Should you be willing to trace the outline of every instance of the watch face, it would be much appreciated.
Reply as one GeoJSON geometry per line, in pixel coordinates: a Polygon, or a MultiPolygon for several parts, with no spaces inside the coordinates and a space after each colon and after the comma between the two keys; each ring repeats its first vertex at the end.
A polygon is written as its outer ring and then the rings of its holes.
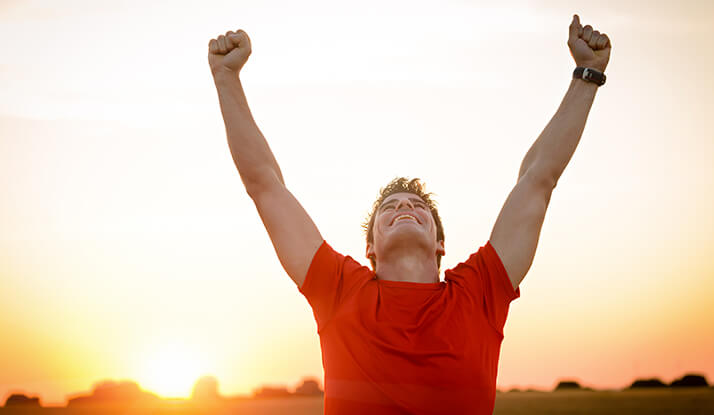
{"type": "Polygon", "coordinates": [[[604,84],[605,79],[605,75],[601,73],[591,69],[587,68],[585,68],[583,72],[582,78],[585,80],[601,85],[604,84]]]}
{"type": "Polygon", "coordinates": [[[606,79],[605,74],[596,70],[588,68],[577,67],[573,74],[573,78],[578,79],[582,79],[586,81],[594,83],[600,86],[604,84],[606,79]]]}

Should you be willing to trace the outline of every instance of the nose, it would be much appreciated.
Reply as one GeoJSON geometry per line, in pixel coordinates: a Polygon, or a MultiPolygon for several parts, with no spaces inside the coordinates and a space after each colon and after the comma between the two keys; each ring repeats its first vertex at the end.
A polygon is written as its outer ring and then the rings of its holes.
{"type": "Polygon", "coordinates": [[[401,209],[403,205],[413,210],[413,206],[412,202],[408,199],[403,199],[398,202],[397,203],[396,210],[397,210],[401,209]]]}

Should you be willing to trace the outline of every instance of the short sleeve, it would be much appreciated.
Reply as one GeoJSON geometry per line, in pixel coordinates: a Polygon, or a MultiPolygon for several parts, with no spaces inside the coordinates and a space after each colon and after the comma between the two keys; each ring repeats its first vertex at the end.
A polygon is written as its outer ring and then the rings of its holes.
{"type": "Polygon", "coordinates": [[[360,264],[349,256],[344,256],[334,250],[327,242],[323,241],[313,258],[303,283],[299,290],[305,297],[312,308],[319,332],[325,327],[335,314],[341,305],[365,283],[374,277],[373,272],[368,268],[360,264]]]}
{"type": "Polygon", "coordinates": [[[476,302],[480,296],[483,305],[483,310],[486,318],[490,325],[502,336],[508,313],[510,303],[520,296],[520,286],[515,290],[499,257],[489,240],[485,245],[481,247],[464,262],[457,265],[452,272],[451,279],[459,280],[472,295],[476,302]]]}

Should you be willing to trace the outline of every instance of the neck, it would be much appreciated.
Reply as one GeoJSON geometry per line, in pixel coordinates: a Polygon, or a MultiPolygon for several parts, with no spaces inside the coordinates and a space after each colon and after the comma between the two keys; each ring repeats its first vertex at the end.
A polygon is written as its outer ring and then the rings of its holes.
{"type": "Polygon", "coordinates": [[[414,250],[408,250],[410,251],[394,252],[377,260],[376,271],[377,279],[383,280],[412,282],[423,283],[435,283],[439,282],[439,271],[435,255],[424,255],[424,251],[414,250]]]}

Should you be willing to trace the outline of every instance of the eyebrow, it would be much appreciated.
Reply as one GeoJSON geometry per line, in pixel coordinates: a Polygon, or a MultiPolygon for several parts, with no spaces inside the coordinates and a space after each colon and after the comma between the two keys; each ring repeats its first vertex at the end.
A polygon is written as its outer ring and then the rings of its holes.
{"type": "MultiPolygon", "coordinates": [[[[385,207],[393,203],[397,203],[397,199],[393,199],[389,201],[385,203],[384,203],[380,206],[380,210],[385,207]]],[[[422,199],[418,198],[408,198],[413,202],[422,204],[426,206],[426,204],[422,199]]]]}

